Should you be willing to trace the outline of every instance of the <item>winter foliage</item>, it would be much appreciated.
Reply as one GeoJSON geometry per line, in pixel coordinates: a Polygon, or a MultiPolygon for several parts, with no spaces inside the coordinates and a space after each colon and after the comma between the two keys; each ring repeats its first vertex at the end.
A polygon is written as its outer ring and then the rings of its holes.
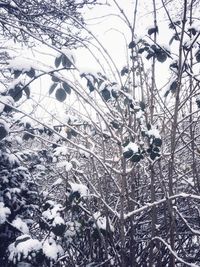
{"type": "Polygon", "coordinates": [[[49,59],[45,63],[39,58],[29,58],[17,55],[2,45],[1,58],[0,117],[0,266],[45,266],[118,266],[122,267],[149,266],[199,266],[200,227],[199,222],[200,211],[199,144],[199,111],[200,105],[199,78],[200,47],[199,43],[200,27],[198,21],[198,14],[199,1],[187,0],[160,1],[152,0],[148,7],[151,21],[153,25],[147,28],[142,35],[137,26],[141,10],[140,1],[131,4],[133,12],[130,18],[125,7],[118,1],[32,1],[16,1],[0,2],[0,24],[2,28],[2,38],[9,39],[27,46],[32,49],[41,45],[42,52],[49,59]],[[105,8],[112,8],[130,32],[125,37],[127,65],[119,68],[109,52],[84,19],[84,8],[89,7],[100,8],[103,4],[105,8]],[[77,56],[79,49],[85,49],[96,62],[99,70],[88,70],[89,59],[85,64],[85,69],[79,68],[77,56]],[[167,27],[169,38],[167,45],[162,43],[162,23],[167,27]],[[166,77],[160,77],[161,68],[165,69],[166,77]],[[42,84],[42,90],[38,88],[38,83],[42,84]],[[64,115],[58,116],[61,109],[64,115]],[[43,100],[48,99],[45,106],[43,100]]]}

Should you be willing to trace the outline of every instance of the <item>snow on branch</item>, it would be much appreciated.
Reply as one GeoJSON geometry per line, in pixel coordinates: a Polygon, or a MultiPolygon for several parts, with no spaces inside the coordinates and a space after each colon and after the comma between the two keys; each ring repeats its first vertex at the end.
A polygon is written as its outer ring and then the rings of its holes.
{"type": "Polygon", "coordinates": [[[157,237],[155,237],[151,240],[158,240],[164,244],[171,253],[177,260],[178,261],[186,265],[187,266],[194,267],[198,267],[198,265],[190,263],[187,262],[182,259],[178,256],[176,252],[173,251],[170,245],[165,242],[162,238],[155,236],[157,237]]]}
{"type": "Polygon", "coordinates": [[[169,200],[175,199],[178,198],[191,198],[195,199],[200,200],[200,196],[195,195],[191,194],[183,193],[182,193],[168,197],[162,199],[151,203],[148,203],[142,207],[138,209],[132,211],[124,215],[125,220],[129,219],[132,216],[145,210],[161,204],[169,200]]]}

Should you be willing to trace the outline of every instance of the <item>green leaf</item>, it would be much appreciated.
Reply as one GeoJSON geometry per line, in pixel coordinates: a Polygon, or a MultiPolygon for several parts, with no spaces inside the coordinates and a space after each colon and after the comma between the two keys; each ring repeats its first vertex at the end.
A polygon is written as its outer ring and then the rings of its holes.
{"type": "Polygon", "coordinates": [[[148,131],[151,130],[151,126],[148,122],[147,124],[147,129],[148,131]]]}
{"type": "Polygon", "coordinates": [[[24,89],[25,94],[26,94],[28,100],[30,97],[30,89],[27,85],[24,89]]]}
{"type": "Polygon", "coordinates": [[[178,66],[177,62],[174,62],[170,64],[170,68],[173,68],[178,69],[178,66]]]}
{"type": "Polygon", "coordinates": [[[143,47],[139,49],[138,52],[140,54],[141,54],[145,51],[145,47],[144,49],[143,47]]]}
{"type": "Polygon", "coordinates": [[[0,140],[1,140],[6,137],[8,133],[4,126],[5,125],[0,124],[0,140]]]}
{"type": "Polygon", "coordinates": [[[197,62],[200,62],[200,51],[199,49],[195,55],[196,59],[197,62]]]}
{"type": "Polygon", "coordinates": [[[148,55],[147,53],[146,59],[148,60],[154,56],[155,56],[155,53],[150,50],[148,50],[148,55]]]}
{"type": "Polygon", "coordinates": [[[109,90],[105,88],[106,89],[104,89],[100,92],[102,93],[102,97],[103,97],[105,101],[108,101],[111,97],[110,91],[109,90]]]}
{"type": "Polygon", "coordinates": [[[153,142],[155,145],[156,146],[161,147],[162,143],[162,140],[159,138],[155,138],[153,142]]]}
{"type": "Polygon", "coordinates": [[[68,83],[64,82],[63,81],[62,85],[64,89],[67,94],[71,94],[71,87],[68,83]]]}
{"type": "Polygon", "coordinates": [[[31,71],[26,72],[26,73],[30,78],[34,78],[35,76],[35,71],[32,67],[30,70],[31,71]]]}
{"type": "Polygon", "coordinates": [[[129,70],[126,66],[122,68],[124,69],[121,70],[121,76],[125,76],[123,75],[128,74],[129,70]]]}
{"type": "Polygon", "coordinates": [[[66,98],[66,93],[64,89],[60,88],[58,90],[57,88],[56,95],[55,93],[56,98],[58,101],[63,102],[66,98]]]}
{"type": "Polygon", "coordinates": [[[87,87],[89,88],[90,92],[94,91],[95,89],[94,85],[92,83],[88,78],[87,81],[87,87]]]}
{"type": "Polygon", "coordinates": [[[54,63],[56,68],[58,68],[61,63],[62,59],[62,55],[59,56],[58,56],[55,58],[55,62],[54,63]]]}
{"type": "Polygon", "coordinates": [[[111,123],[113,127],[113,128],[118,129],[119,129],[119,123],[115,121],[112,121],[111,123]]]}
{"type": "Polygon", "coordinates": [[[127,158],[128,159],[132,157],[133,155],[133,151],[130,149],[126,151],[123,153],[124,158],[127,158]]]}
{"type": "Polygon", "coordinates": [[[129,49],[132,49],[136,47],[136,42],[135,41],[131,41],[129,44],[129,49]]]}
{"type": "Polygon", "coordinates": [[[136,163],[140,161],[142,157],[141,156],[140,154],[135,154],[131,157],[131,161],[135,162],[136,163]]]}
{"type": "Polygon", "coordinates": [[[60,79],[54,76],[51,77],[53,78],[51,78],[53,82],[59,82],[60,80],[60,79]]]}
{"type": "Polygon", "coordinates": [[[157,50],[156,53],[156,57],[158,61],[162,63],[166,61],[167,57],[167,54],[163,51],[160,49],[161,50],[157,50]]]}
{"type": "Polygon", "coordinates": [[[57,224],[52,228],[52,232],[57,236],[63,236],[66,229],[66,225],[64,224],[57,224]]]}
{"type": "Polygon", "coordinates": [[[142,101],[141,100],[139,104],[142,111],[144,111],[146,106],[145,107],[145,103],[142,101]]]}
{"type": "Polygon", "coordinates": [[[152,151],[150,154],[150,158],[153,160],[157,159],[155,158],[158,157],[161,155],[159,153],[155,152],[152,151]]]}
{"type": "Polygon", "coordinates": [[[175,92],[178,86],[178,82],[177,81],[173,81],[170,86],[170,90],[172,93],[176,93],[175,92]]]}
{"type": "Polygon", "coordinates": [[[57,86],[58,84],[57,83],[53,83],[49,89],[49,95],[51,95],[57,86]]]}
{"type": "Polygon", "coordinates": [[[118,93],[114,90],[112,89],[111,93],[113,98],[117,99],[118,95],[118,93]]]}
{"type": "Polygon", "coordinates": [[[158,33],[158,27],[157,26],[155,27],[151,27],[153,28],[148,29],[148,34],[150,35],[154,33],[158,33]]]}
{"type": "Polygon", "coordinates": [[[176,29],[176,26],[179,26],[181,23],[181,21],[175,21],[169,24],[169,26],[170,29],[176,29]]]}
{"type": "Polygon", "coordinates": [[[33,136],[34,132],[32,129],[29,129],[28,131],[24,133],[23,138],[23,140],[28,141],[29,139],[33,139],[36,137],[33,136]]]}
{"type": "Polygon", "coordinates": [[[191,33],[193,34],[191,35],[196,35],[197,31],[194,27],[192,27],[187,30],[191,33]]]}
{"type": "Polygon", "coordinates": [[[73,129],[71,129],[71,135],[75,137],[77,136],[77,132],[73,129]]]}
{"type": "Polygon", "coordinates": [[[67,138],[70,139],[72,138],[72,134],[71,131],[68,131],[67,134],[67,138]]]}
{"type": "Polygon", "coordinates": [[[198,108],[200,108],[200,99],[196,99],[196,103],[198,108]]]}
{"type": "Polygon", "coordinates": [[[169,95],[170,91],[171,90],[167,90],[164,95],[164,97],[167,97],[169,95]]]}
{"type": "Polygon", "coordinates": [[[18,70],[15,70],[14,73],[14,77],[15,79],[19,77],[20,76],[22,72],[18,70]]]}
{"type": "Polygon", "coordinates": [[[22,88],[20,86],[16,85],[14,89],[10,89],[8,93],[9,93],[9,95],[13,97],[14,101],[16,101],[16,102],[20,100],[22,96],[22,88]]]}
{"type": "Polygon", "coordinates": [[[71,67],[72,64],[68,57],[66,55],[62,55],[62,63],[63,67],[67,67],[67,68],[71,67]]]}

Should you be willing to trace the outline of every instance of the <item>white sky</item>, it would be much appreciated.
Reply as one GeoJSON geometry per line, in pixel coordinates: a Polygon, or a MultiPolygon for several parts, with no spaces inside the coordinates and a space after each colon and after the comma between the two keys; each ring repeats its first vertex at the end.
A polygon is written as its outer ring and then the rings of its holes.
{"type": "MultiPolygon", "coordinates": [[[[124,65],[126,65],[128,51],[127,46],[131,40],[131,36],[130,31],[127,26],[120,18],[119,10],[112,3],[112,6],[97,6],[92,9],[85,10],[85,18],[89,28],[104,46],[113,59],[120,71],[124,65]]],[[[146,28],[153,25],[153,17],[151,12],[152,8],[152,1],[143,0],[139,0],[137,20],[136,21],[136,35],[139,36],[146,34],[146,28]]],[[[48,91],[50,86],[49,79],[42,79],[34,83],[34,90],[41,94],[40,99],[43,99],[43,95],[48,97],[40,103],[48,108],[51,107],[55,112],[59,104],[59,109],[65,110],[65,104],[59,103],[58,104],[53,95],[49,100],[48,91]]],[[[74,51],[77,59],[77,65],[80,69],[87,70],[95,70],[99,68],[96,63],[93,57],[89,54],[87,50],[82,48],[74,51]]],[[[30,55],[30,51],[22,50],[21,55],[31,57],[36,57],[47,64],[52,65],[54,61],[51,49],[43,48],[41,45],[36,49],[40,52],[32,52],[30,55]]],[[[158,42],[167,44],[169,41],[170,32],[165,22],[166,18],[161,11],[158,13],[159,29],[158,42]]],[[[130,20],[131,24],[133,23],[133,17],[135,1],[127,0],[118,0],[118,2],[125,13],[130,20]]],[[[165,64],[156,63],[159,73],[158,78],[159,76],[158,82],[161,87],[166,82],[168,77],[165,64]]],[[[94,52],[101,62],[102,58],[95,48],[94,52]]],[[[41,118],[45,116],[45,112],[39,109],[41,118]]],[[[145,64],[149,65],[149,61],[145,60],[145,64]]],[[[109,0],[110,4],[114,1],[109,0]]],[[[105,65],[106,71],[108,67],[105,65]]],[[[55,55],[54,51],[53,55],[55,55]]]]}

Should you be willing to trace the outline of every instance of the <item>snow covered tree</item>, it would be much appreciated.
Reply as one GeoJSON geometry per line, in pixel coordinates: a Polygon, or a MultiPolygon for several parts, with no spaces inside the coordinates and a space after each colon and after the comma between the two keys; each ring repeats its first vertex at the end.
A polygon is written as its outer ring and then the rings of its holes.
{"type": "MultiPolygon", "coordinates": [[[[64,48],[65,44],[60,42],[59,46],[50,46],[56,53],[54,67],[36,64],[30,60],[19,58],[11,59],[7,68],[16,80],[12,81],[0,98],[2,117],[1,125],[2,147],[2,165],[7,171],[4,176],[5,186],[9,193],[2,187],[2,197],[0,215],[2,227],[13,227],[21,231],[11,237],[5,247],[7,251],[3,259],[4,263],[15,265],[22,262],[36,266],[173,266],[181,265],[198,266],[199,262],[199,142],[199,42],[200,29],[196,11],[199,1],[162,1],[162,7],[154,0],[150,3],[153,11],[150,15],[153,23],[141,37],[136,29],[140,2],[135,1],[134,23],[132,24],[119,2],[114,0],[113,2],[130,31],[130,39],[127,43],[127,65],[119,69],[108,52],[95,35],[81,22],[77,22],[80,28],[88,32],[93,39],[89,42],[80,41],[96,60],[100,67],[100,71],[80,70],[73,54],[64,48]],[[49,95],[66,108],[66,116],[61,119],[53,114],[38,101],[34,107],[40,106],[50,117],[51,122],[40,121],[34,112],[27,112],[15,104],[27,98],[34,102],[32,82],[44,76],[49,76],[51,80],[49,95]],[[27,194],[24,200],[26,208],[12,217],[15,210],[15,205],[10,195],[19,193],[8,181],[18,179],[16,188],[32,190],[29,177],[33,177],[38,194],[38,200],[33,202],[27,194]],[[166,16],[169,34],[169,45],[163,45],[160,38],[161,26],[160,16],[166,16]],[[16,132],[23,139],[19,153],[19,144],[15,145],[17,160],[10,152],[7,143],[16,132]],[[29,168],[19,174],[18,158],[29,168]],[[166,73],[163,86],[159,73],[164,64],[166,73]],[[34,213],[34,221],[26,221],[30,215],[26,212],[34,213]],[[178,13],[171,12],[176,4],[178,13]],[[17,112],[21,116],[8,115],[17,112]],[[9,126],[13,119],[14,128],[9,126]],[[72,105],[76,100],[77,106],[72,105]]],[[[50,45],[40,37],[35,40],[50,45]]],[[[14,201],[19,199],[14,195],[14,201]]]]}
{"type": "Polygon", "coordinates": [[[11,1],[0,1],[0,24],[3,35],[11,38],[18,42],[29,43],[29,45],[34,45],[35,40],[39,39],[59,47],[64,45],[68,47],[77,45],[77,40],[79,33],[80,28],[79,23],[84,23],[83,17],[80,10],[87,6],[91,6],[101,1],[94,0],[80,0],[74,1],[70,0],[64,1],[51,1],[47,0],[43,1],[27,1],[15,0],[11,1]],[[16,26],[13,28],[13,23],[16,26]]]}

